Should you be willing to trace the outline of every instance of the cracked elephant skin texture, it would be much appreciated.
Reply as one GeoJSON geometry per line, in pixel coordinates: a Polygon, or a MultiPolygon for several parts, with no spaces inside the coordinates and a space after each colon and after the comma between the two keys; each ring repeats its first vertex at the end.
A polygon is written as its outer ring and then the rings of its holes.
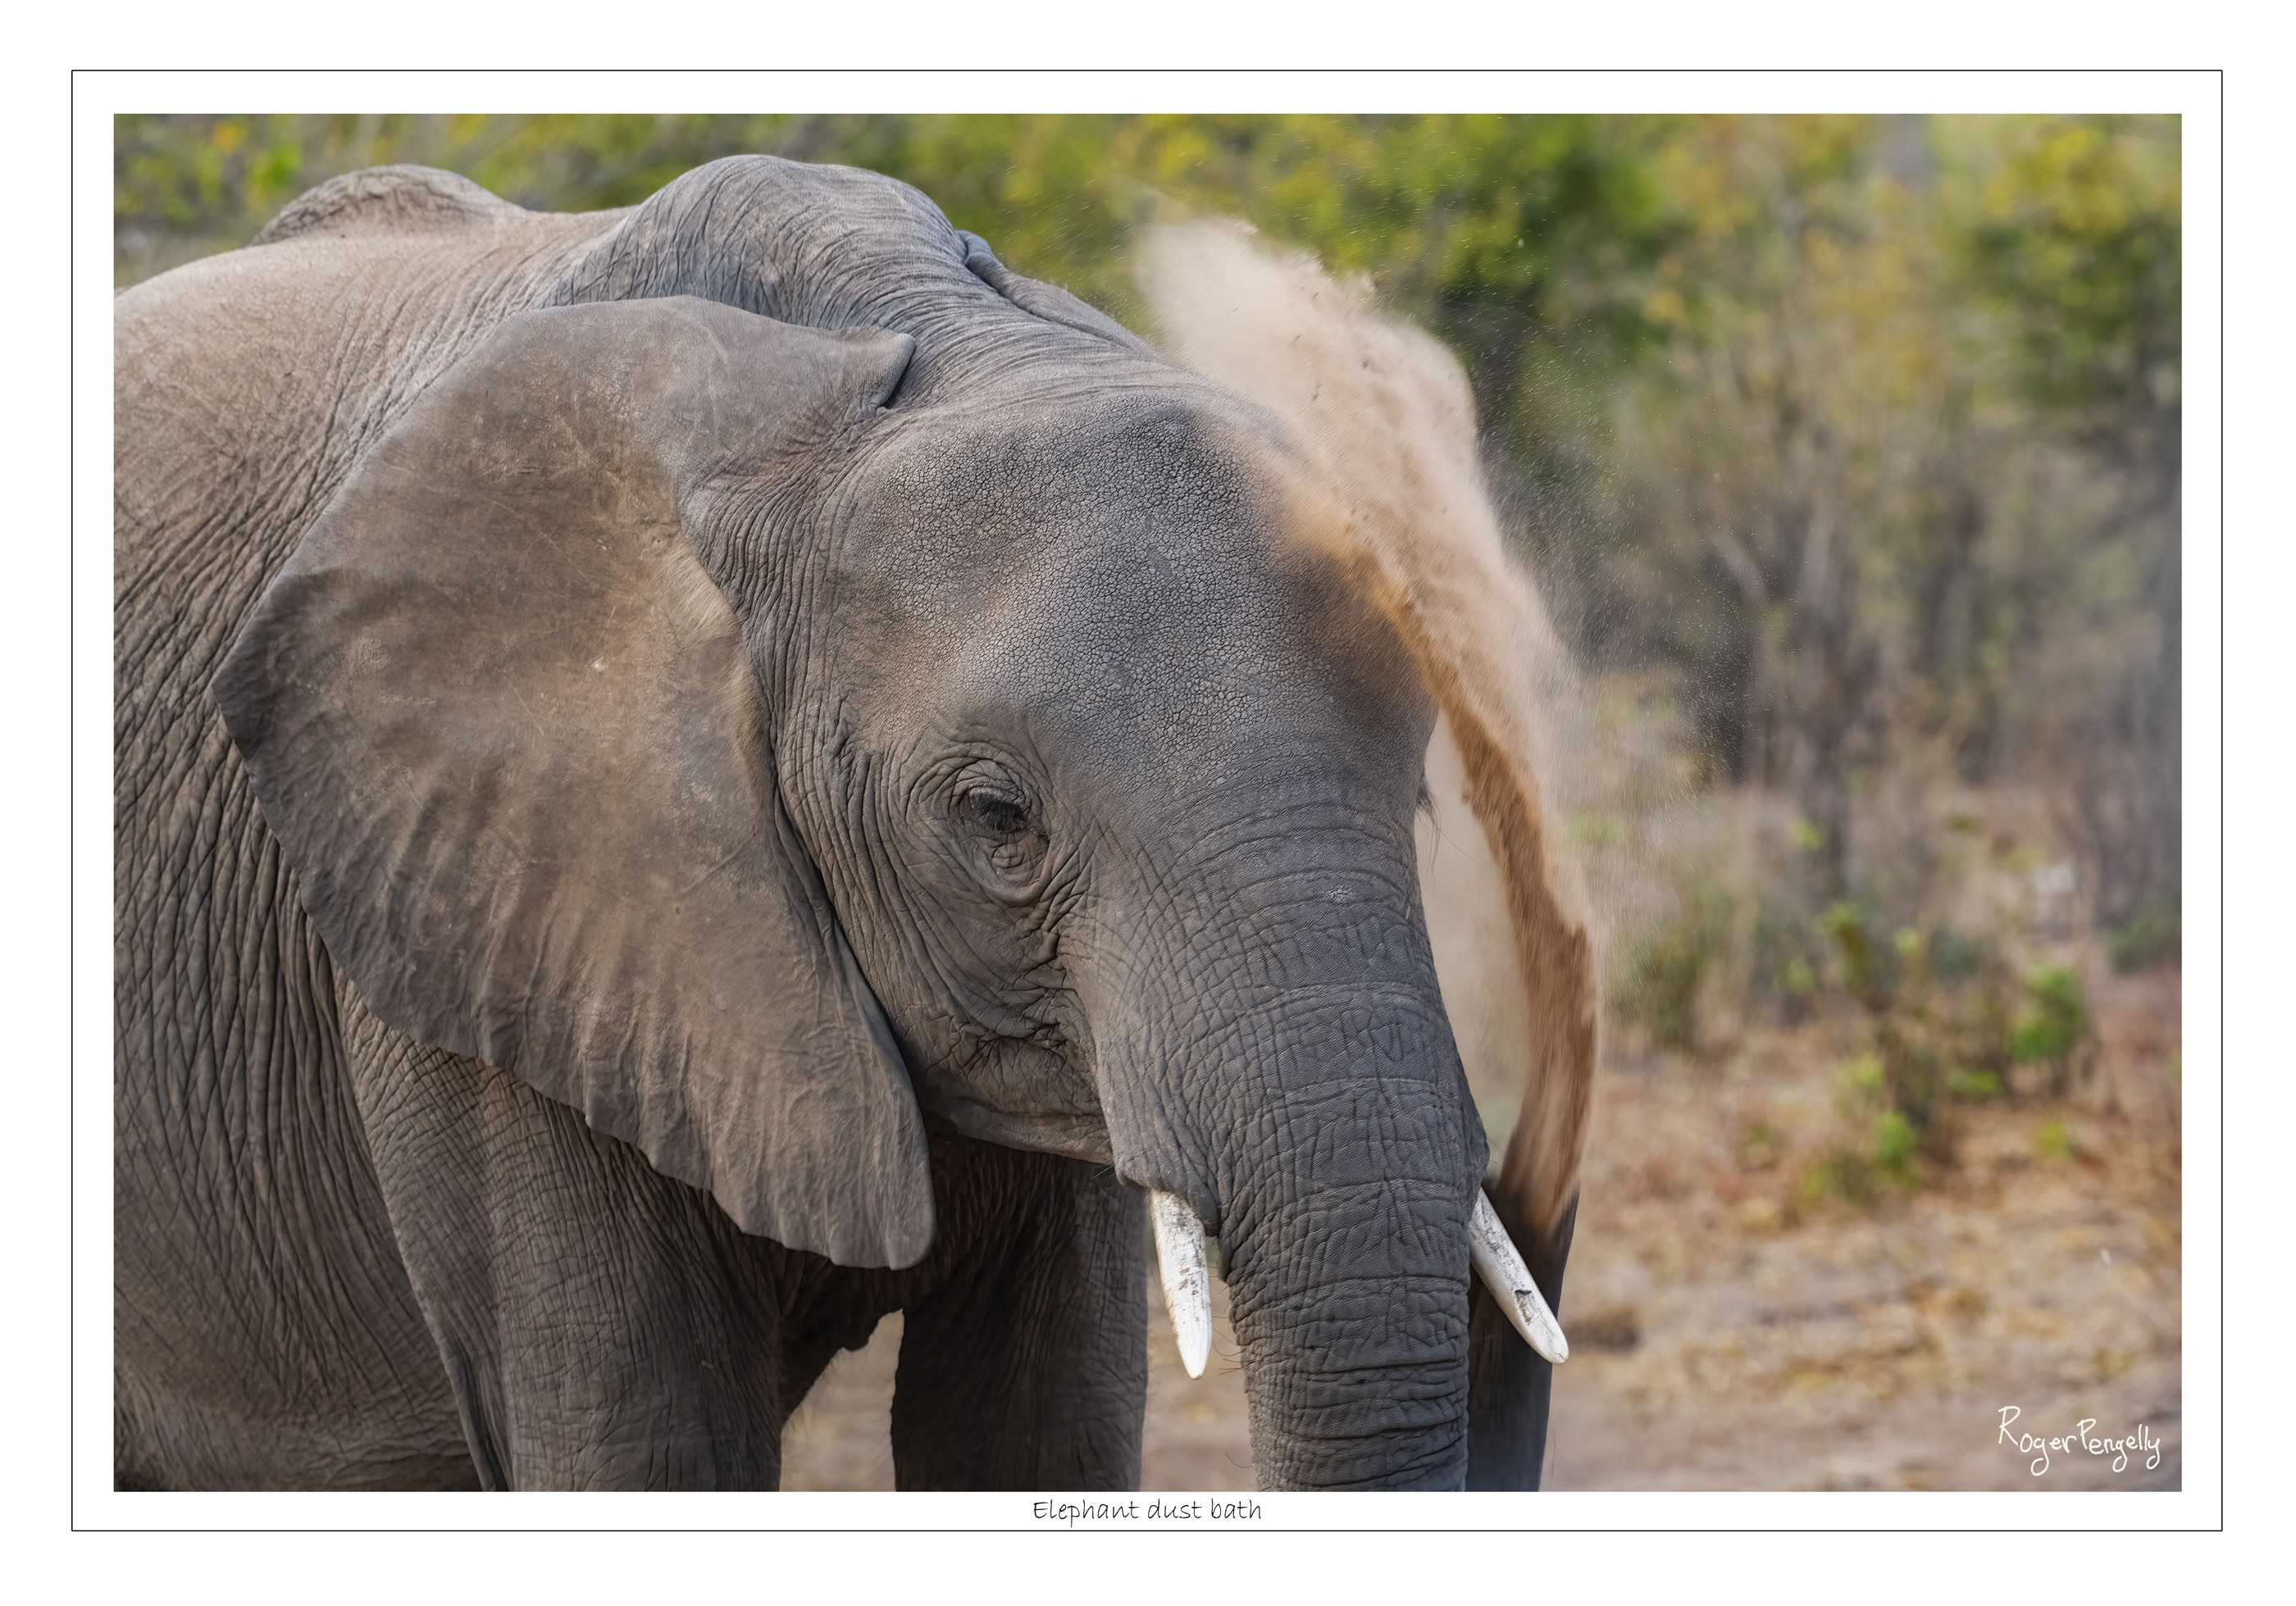
{"type": "Polygon", "coordinates": [[[1128,1487],[1140,1478],[1146,1253],[1140,1190],[1177,1193],[1220,1239],[1264,1487],[1390,1488],[1535,1484],[1547,1378],[1470,1294],[1464,1225],[1488,1157],[1438,990],[1418,891],[1411,826],[1434,709],[1390,627],[1297,525],[1316,494],[1276,421],[1179,369],[1086,305],[1012,273],[914,190],[873,174],[746,157],[704,167],[625,212],[529,214],[449,175],[403,168],[351,175],[299,200],[251,245],[132,288],[116,300],[116,1478],[122,1487],[774,1487],[782,1426],[833,1356],[903,1311],[892,1446],[901,1487],[1128,1487]]]}

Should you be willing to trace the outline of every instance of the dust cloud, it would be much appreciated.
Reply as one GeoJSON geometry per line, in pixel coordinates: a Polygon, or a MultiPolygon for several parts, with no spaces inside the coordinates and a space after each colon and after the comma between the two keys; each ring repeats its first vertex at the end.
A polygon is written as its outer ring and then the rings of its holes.
{"type": "Polygon", "coordinates": [[[1538,1231],[1551,1229],[1574,1193],[1591,1098],[1596,1011],[1595,956],[1578,880],[1547,826],[1547,805],[1587,730],[1578,676],[1531,580],[1511,561],[1480,467],[1472,393],[1456,359],[1428,334],[1379,314],[1365,284],[1335,281],[1310,257],[1273,251],[1233,221],[1199,221],[1150,229],[1139,247],[1136,274],[1165,352],[1177,362],[1280,417],[1304,452],[1315,481],[1298,512],[1304,535],[1332,545],[1358,575],[1410,647],[1442,712],[1426,768],[1433,814],[1419,825],[1423,895],[1445,1003],[1508,1188],[1538,1231]]]}

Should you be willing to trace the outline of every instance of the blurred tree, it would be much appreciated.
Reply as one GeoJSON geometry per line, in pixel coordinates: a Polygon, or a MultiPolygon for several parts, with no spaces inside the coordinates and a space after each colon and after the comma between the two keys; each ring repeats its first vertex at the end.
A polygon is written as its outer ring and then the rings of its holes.
{"type": "Polygon", "coordinates": [[[1966,276],[2006,329],[2010,379],[2041,430],[2079,451],[2104,502],[2078,529],[2046,634],[2070,650],[2052,654],[2053,742],[2073,827],[2087,851],[2100,914],[2116,926],[2178,903],[2181,873],[2181,140],[2175,118],[2013,119],[1965,129],[1967,180],[1958,198],[1958,234],[1966,276]]]}
{"type": "Polygon", "coordinates": [[[122,284],[246,241],[294,193],[353,168],[404,160],[449,168],[525,206],[562,210],[631,205],[699,163],[744,151],[865,165],[914,183],[1013,265],[1138,322],[1128,244],[1142,223],[1178,213],[1226,212],[1374,284],[1385,302],[1449,343],[1472,377],[1491,478],[1566,636],[1595,668],[1672,676],[1709,779],[1783,788],[1794,799],[1806,907],[1818,910],[1883,872],[1918,883],[1922,863],[1882,864],[1857,840],[1891,776],[1935,751],[1963,783],[2048,774],[2087,854],[2100,914],[2117,924],[2175,897],[2179,838],[2180,130],[2173,119],[674,115],[127,117],[115,125],[116,277],[122,284]]]}

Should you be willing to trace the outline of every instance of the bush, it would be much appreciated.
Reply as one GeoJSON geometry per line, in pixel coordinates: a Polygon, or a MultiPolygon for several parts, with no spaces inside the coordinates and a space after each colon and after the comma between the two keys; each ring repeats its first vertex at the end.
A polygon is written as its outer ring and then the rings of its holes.
{"type": "Polygon", "coordinates": [[[1695,996],[1710,956],[1696,931],[1677,924],[1650,938],[1628,943],[1622,946],[1619,977],[1613,991],[1614,1008],[1621,1020],[1644,1027],[1655,1046],[1686,1051],[1695,1046],[1695,996]]]}
{"type": "Polygon", "coordinates": [[[2053,1118],[2043,1123],[2036,1134],[2034,1147],[2037,1156],[2045,1160],[2059,1160],[2075,1158],[2079,1152],[2079,1145],[2062,1122],[2053,1118]]]}
{"type": "Polygon", "coordinates": [[[1940,982],[1957,983],[1973,978],[1993,963],[1992,945],[1983,938],[1968,937],[1948,924],[1940,923],[1932,933],[1928,945],[1928,963],[1931,975],[1940,982]]]}
{"type": "Polygon", "coordinates": [[[2153,905],[2139,911],[2128,923],[2106,933],[2106,946],[2115,971],[2126,974],[2181,958],[2181,922],[2179,911],[2174,906],[2153,905]]]}
{"type": "Polygon", "coordinates": [[[1874,1166],[1878,1172],[1903,1184],[1917,1180],[1915,1158],[1921,1138],[1904,1113],[1894,1110],[1885,1112],[1875,1124],[1873,1149],[1874,1166]]]}
{"type": "Polygon", "coordinates": [[[2034,972],[2025,982],[2029,1007],[2010,1035],[2011,1057],[2017,1064],[2046,1066],[2052,1095],[2063,1096],[2071,1083],[2074,1054],[2087,1037],[2088,1018],[2080,976],[2066,967],[2049,967],[2034,972]]]}
{"type": "Polygon", "coordinates": [[[1711,881],[1701,884],[1685,910],[1655,934],[1620,945],[1611,995],[1612,1010],[1620,1020],[1644,1028],[1654,1046],[1689,1053],[1697,1047],[1696,1008],[1699,987],[1709,969],[1728,952],[1731,901],[1726,892],[1711,881]]]}

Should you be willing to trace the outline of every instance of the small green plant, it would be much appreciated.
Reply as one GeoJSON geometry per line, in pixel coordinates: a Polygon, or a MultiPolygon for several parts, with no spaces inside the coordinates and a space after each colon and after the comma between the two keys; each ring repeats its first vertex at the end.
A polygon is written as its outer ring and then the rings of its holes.
{"type": "Polygon", "coordinates": [[[1623,945],[1619,974],[1613,991],[1614,1007],[1621,1019],[1644,1026],[1656,1046],[1685,1051],[1695,1045],[1695,996],[1709,957],[1695,934],[1676,926],[1651,938],[1623,945]]]}
{"type": "Polygon", "coordinates": [[[1800,1024],[1817,1004],[1823,987],[1827,942],[1805,911],[1767,897],[1758,902],[1750,933],[1750,983],[1775,1006],[1787,1024],[1800,1024]]]}
{"type": "Polygon", "coordinates": [[[2065,967],[2046,967],[2031,974],[2026,980],[2027,1008],[2010,1035],[2010,1053],[2015,1063],[2046,1067],[2052,1096],[2063,1096],[2070,1086],[2075,1053],[2087,1037],[2088,1019],[2082,983],[2078,973],[2065,967]]]}
{"type": "Polygon", "coordinates": [[[1885,1012],[1893,1004],[1904,972],[1921,959],[1919,935],[1904,930],[1900,935],[1912,937],[1911,946],[1877,940],[1872,927],[1872,914],[1864,904],[1852,900],[1834,903],[1819,916],[1819,926],[1834,946],[1847,991],[1871,1012],[1885,1012]]]}
{"type": "Polygon", "coordinates": [[[1688,1053],[1697,1046],[1696,1004],[1701,983],[1709,970],[1727,950],[1732,901],[1718,883],[1702,882],[1685,907],[1671,922],[1648,937],[1625,942],[1620,948],[1611,996],[1613,1010],[1620,1020],[1644,1027],[1655,1046],[1688,1053]]]}
{"type": "Polygon", "coordinates": [[[1886,1098],[1886,1075],[1882,1059],[1876,1054],[1861,1054],[1844,1063],[1837,1072],[1838,1102],[1845,1113],[1859,1116],[1882,1104],[1886,1098]]]}
{"type": "Polygon", "coordinates": [[[1874,1202],[1877,1192],[1873,1167],[1865,1155],[1850,1149],[1839,1149],[1812,1165],[1803,1173],[1799,1188],[1801,1202],[1806,1206],[1817,1205],[1831,1198],[1856,1209],[1863,1209],[1874,1202]]]}
{"type": "Polygon", "coordinates": [[[1803,1205],[1813,1206],[1832,1199],[1857,1210],[1869,1209],[1880,1201],[1887,1189],[1916,1187],[1923,1178],[1918,1157],[1923,1143],[1922,1136],[1900,1111],[1887,1109],[1874,1119],[1867,1147],[1838,1146],[1803,1171],[1799,1190],[1803,1205]]]}
{"type": "Polygon", "coordinates": [[[1763,1171],[1774,1167],[1784,1152],[1785,1143],[1784,1135],[1763,1121],[1755,1120],[1749,1123],[1740,1134],[1737,1144],[1737,1159],[1741,1168],[1749,1171],[1763,1171]]]}
{"type": "Polygon", "coordinates": [[[2034,1150],[2037,1156],[2045,1160],[2061,1160],[2071,1159],[2079,1153],[2079,1145],[2062,1121],[2053,1118],[2043,1121],[2035,1136],[2034,1150]]]}
{"type": "Polygon", "coordinates": [[[1939,924],[1931,934],[1928,945],[1928,963],[1931,975],[1943,983],[1956,984],[1974,978],[1991,963],[1991,946],[1980,938],[1972,938],[1948,924],[1939,924]]]}
{"type": "Polygon", "coordinates": [[[1570,823],[1570,836],[1575,843],[1587,848],[1620,848],[1627,845],[1628,835],[1626,823],[1616,815],[1602,813],[1587,813],[1573,816],[1570,823]]]}
{"type": "Polygon", "coordinates": [[[2106,933],[2107,953],[2116,971],[2125,973],[2144,970],[2181,957],[2181,919],[2179,910],[2172,905],[2152,905],[2140,910],[2128,922],[2106,933]]]}
{"type": "Polygon", "coordinates": [[[1875,1172],[1902,1184],[1910,1184],[1919,1179],[1915,1159],[1922,1141],[1912,1124],[1901,1111],[1892,1110],[1884,1113],[1875,1124],[1873,1143],[1873,1160],[1875,1172]]]}

